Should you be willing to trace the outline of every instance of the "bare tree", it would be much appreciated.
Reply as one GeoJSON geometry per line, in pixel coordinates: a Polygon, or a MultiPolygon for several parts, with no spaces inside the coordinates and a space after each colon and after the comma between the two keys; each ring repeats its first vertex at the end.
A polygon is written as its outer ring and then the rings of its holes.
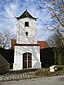
{"type": "Polygon", "coordinates": [[[3,48],[9,47],[10,44],[11,34],[9,30],[6,30],[0,33],[0,46],[3,48]]]}
{"type": "MultiPolygon", "coordinates": [[[[53,29],[52,30],[48,29],[48,30],[56,32],[55,33],[55,37],[54,35],[56,43],[57,44],[55,49],[54,50],[55,60],[55,64],[61,64],[59,65],[64,64],[63,62],[62,64],[63,58],[64,60],[64,55],[62,53],[62,48],[60,48],[64,46],[64,0],[44,0],[46,1],[42,0],[39,0],[39,8],[40,10],[45,9],[49,10],[50,13],[51,11],[51,17],[53,20],[54,24],[52,26],[53,29]]],[[[51,41],[50,40],[50,42],[51,42],[51,41]]],[[[53,45],[53,42],[52,43],[53,45]]]]}
{"type": "Polygon", "coordinates": [[[64,56],[62,52],[63,51],[61,47],[63,47],[64,45],[64,35],[63,37],[64,29],[64,0],[53,0],[55,1],[51,0],[51,3],[53,7],[53,10],[50,6],[50,10],[52,11],[52,17],[55,21],[55,25],[54,28],[56,35],[57,46],[56,47],[54,50],[55,60],[55,64],[60,64],[60,65],[64,64],[63,62],[62,64],[62,62],[64,58],[64,56]],[[54,9],[54,7],[55,7],[55,8],[54,9]]]}
{"type": "Polygon", "coordinates": [[[51,0],[51,5],[52,3],[53,8],[50,7],[50,9],[52,12],[52,17],[55,21],[55,24],[54,29],[56,33],[57,37],[56,35],[57,39],[57,42],[58,46],[63,46],[64,44],[64,35],[63,37],[64,29],[64,0],[53,0],[55,1],[51,0]]]}
{"type": "MultiPolygon", "coordinates": [[[[56,23],[52,25],[53,30],[54,31],[55,31],[56,40],[57,46],[61,46],[64,45],[64,34],[63,36],[64,32],[64,0],[44,0],[46,1],[42,0],[39,0],[39,8],[40,10],[45,9],[47,9],[50,13],[51,11],[51,17],[53,20],[54,23],[56,23]]],[[[52,31],[52,30],[48,29],[51,31],[52,31]]],[[[52,42],[52,44],[53,44],[53,43],[52,42]]]]}

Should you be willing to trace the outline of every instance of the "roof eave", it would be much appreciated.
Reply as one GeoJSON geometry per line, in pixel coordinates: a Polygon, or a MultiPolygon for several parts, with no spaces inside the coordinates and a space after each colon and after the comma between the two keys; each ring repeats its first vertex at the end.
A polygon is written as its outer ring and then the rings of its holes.
{"type": "MultiPolygon", "coordinates": [[[[23,17],[21,18],[21,17],[15,17],[17,20],[23,19],[23,18],[28,18],[28,17],[23,17]]],[[[38,18],[34,18],[34,17],[32,19],[34,19],[36,21],[38,18]]],[[[29,17],[30,18],[30,17],[29,17]]]]}

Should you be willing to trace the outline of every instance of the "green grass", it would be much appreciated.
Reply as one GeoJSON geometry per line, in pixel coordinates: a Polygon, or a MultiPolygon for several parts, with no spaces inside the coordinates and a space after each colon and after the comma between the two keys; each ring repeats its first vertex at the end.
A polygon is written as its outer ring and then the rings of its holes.
{"type": "Polygon", "coordinates": [[[55,76],[60,75],[64,75],[64,66],[60,65],[58,65],[56,66],[57,70],[54,72],[50,72],[50,69],[48,68],[35,69],[28,69],[16,71],[10,71],[8,72],[12,74],[13,72],[14,74],[25,73],[31,72],[34,73],[35,76],[41,77],[45,76],[43,77],[50,76],[55,76]]]}
{"type": "Polygon", "coordinates": [[[36,70],[35,73],[36,76],[53,76],[60,75],[64,75],[64,66],[58,66],[60,65],[56,66],[57,67],[57,71],[53,72],[54,73],[50,72],[50,69],[48,68],[44,68],[36,70]]]}

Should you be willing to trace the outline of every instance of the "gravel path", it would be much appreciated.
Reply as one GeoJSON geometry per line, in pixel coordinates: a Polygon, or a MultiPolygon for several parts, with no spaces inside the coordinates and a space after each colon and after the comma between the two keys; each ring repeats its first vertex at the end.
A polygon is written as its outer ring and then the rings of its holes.
{"type": "Polygon", "coordinates": [[[27,79],[15,81],[12,81],[0,82],[0,85],[64,85],[64,76],[56,76],[52,77],[47,77],[37,78],[27,79]]]}
{"type": "Polygon", "coordinates": [[[4,81],[8,81],[17,80],[28,79],[37,77],[37,75],[36,77],[34,73],[36,72],[23,72],[25,73],[19,72],[12,72],[14,73],[10,72],[2,75],[0,75],[0,82],[4,81]]]}

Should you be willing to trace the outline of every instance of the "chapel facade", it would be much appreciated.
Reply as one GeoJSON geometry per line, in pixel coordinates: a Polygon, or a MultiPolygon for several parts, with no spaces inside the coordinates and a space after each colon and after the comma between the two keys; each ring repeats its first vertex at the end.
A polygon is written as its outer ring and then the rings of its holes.
{"type": "Polygon", "coordinates": [[[37,44],[37,39],[36,38],[37,34],[37,30],[36,23],[37,18],[35,18],[26,10],[21,16],[17,17],[16,16],[17,22],[17,36],[16,43],[14,47],[14,57],[13,70],[17,70],[28,69],[34,69],[41,68],[40,55],[40,46],[41,45],[37,44]]]}

